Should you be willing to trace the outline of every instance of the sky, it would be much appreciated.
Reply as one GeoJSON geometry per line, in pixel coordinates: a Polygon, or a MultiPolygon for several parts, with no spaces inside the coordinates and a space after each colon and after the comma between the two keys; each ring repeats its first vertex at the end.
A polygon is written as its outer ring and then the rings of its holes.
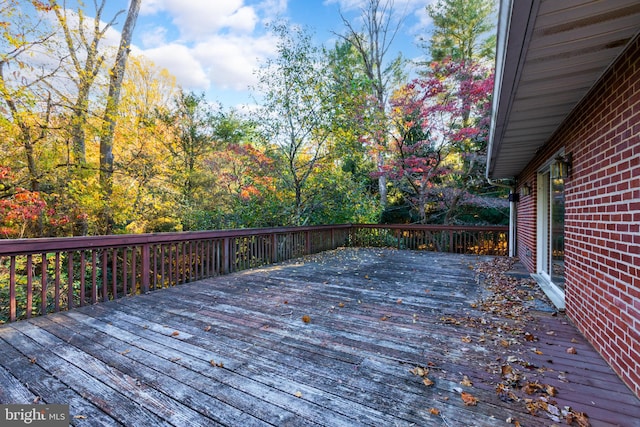
{"type": "MultiPolygon", "coordinates": [[[[236,109],[251,108],[255,101],[249,88],[256,84],[255,71],[270,58],[276,57],[276,41],[267,28],[268,23],[284,20],[290,24],[307,26],[313,34],[315,43],[331,48],[338,39],[336,33],[345,34],[345,27],[340,13],[357,29],[361,29],[361,8],[370,0],[143,0],[133,36],[132,55],[144,55],[157,66],[166,69],[175,76],[178,84],[185,90],[204,94],[209,102],[236,109]]],[[[400,51],[406,59],[417,59],[425,55],[417,43],[419,36],[429,38],[430,22],[425,7],[436,0],[393,0],[394,18],[405,18],[389,55],[390,60],[400,51]]],[[[120,31],[125,20],[129,0],[107,0],[102,16],[103,23],[109,21],[120,11],[114,25],[105,35],[103,46],[118,46],[120,39],[120,31]]],[[[93,1],[84,0],[84,14],[89,20],[95,16],[93,1]]],[[[65,3],[74,10],[79,0],[70,0],[65,3]]]]}
{"type": "MultiPolygon", "coordinates": [[[[365,0],[143,0],[141,9],[134,33],[134,54],[141,54],[152,60],[157,66],[167,68],[177,79],[178,84],[185,89],[204,93],[209,101],[221,103],[225,107],[237,107],[254,102],[248,88],[255,83],[254,71],[268,58],[275,56],[275,41],[265,27],[269,22],[284,19],[293,24],[305,25],[312,29],[316,43],[331,46],[337,39],[336,33],[344,33],[345,27],[340,16],[340,12],[359,29],[358,17],[365,0]]],[[[392,57],[400,50],[406,58],[413,59],[423,55],[423,50],[417,47],[416,40],[418,36],[428,36],[429,19],[424,7],[434,0],[395,0],[394,7],[397,16],[407,16],[396,40],[392,57]]],[[[126,8],[124,0],[107,0],[108,7],[115,7],[126,8]]],[[[125,14],[121,15],[120,26],[124,21],[125,14]]]]}

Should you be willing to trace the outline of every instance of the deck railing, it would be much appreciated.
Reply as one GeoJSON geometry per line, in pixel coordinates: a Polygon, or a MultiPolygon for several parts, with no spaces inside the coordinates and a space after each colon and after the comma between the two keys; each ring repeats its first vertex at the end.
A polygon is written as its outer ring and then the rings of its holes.
{"type": "Polygon", "coordinates": [[[507,227],[464,227],[397,225],[334,225],[328,226],[272,228],[152,234],[6,240],[0,240],[0,323],[17,320],[110,300],[228,273],[287,260],[344,246],[385,246],[406,249],[499,255],[506,255],[507,227]]]}

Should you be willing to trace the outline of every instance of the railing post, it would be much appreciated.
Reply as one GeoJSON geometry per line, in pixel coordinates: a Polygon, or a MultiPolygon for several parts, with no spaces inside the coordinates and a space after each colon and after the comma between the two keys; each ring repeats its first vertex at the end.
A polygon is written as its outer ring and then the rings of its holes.
{"type": "Polygon", "coordinates": [[[146,293],[149,292],[150,280],[150,246],[149,242],[142,245],[142,293],[146,293]]]}
{"type": "Polygon", "coordinates": [[[222,264],[223,262],[222,269],[224,274],[225,274],[229,273],[230,267],[230,244],[231,240],[228,236],[223,239],[223,246],[222,251],[223,249],[222,264]]]}
{"type": "Polygon", "coordinates": [[[307,255],[311,254],[311,233],[310,231],[306,231],[305,234],[305,255],[307,255]]]}
{"type": "Polygon", "coordinates": [[[10,294],[9,298],[10,310],[10,321],[12,322],[16,320],[17,303],[16,298],[16,258],[13,254],[10,259],[10,281],[9,288],[10,294]]]}
{"type": "Polygon", "coordinates": [[[277,233],[273,232],[271,234],[271,262],[275,264],[278,260],[277,236],[277,233]]]}

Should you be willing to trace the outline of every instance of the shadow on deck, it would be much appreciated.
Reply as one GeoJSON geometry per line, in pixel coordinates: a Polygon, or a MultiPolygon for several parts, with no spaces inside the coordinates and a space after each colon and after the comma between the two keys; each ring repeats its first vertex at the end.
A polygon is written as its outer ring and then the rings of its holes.
{"type": "MultiPolygon", "coordinates": [[[[145,425],[313,426],[397,425],[444,426],[552,425],[555,408],[560,412],[567,406],[588,415],[592,426],[639,425],[640,403],[562,314],[530,309],[513,319],[504,308],[488,311],[479,301],[497,302],[490,289],[477,284],[472,266],[486,257],[376,249],[344,249],[325,253],[300,260],[191,283],[147,294],[0,326],[0,403],[70,403],[73,425],[145,425]],[[477,398],[477,405],[465,405],[461,393],[468,399],[477,398]]],[[[556,424],[567,424],[561,413],[556,424]]]]}

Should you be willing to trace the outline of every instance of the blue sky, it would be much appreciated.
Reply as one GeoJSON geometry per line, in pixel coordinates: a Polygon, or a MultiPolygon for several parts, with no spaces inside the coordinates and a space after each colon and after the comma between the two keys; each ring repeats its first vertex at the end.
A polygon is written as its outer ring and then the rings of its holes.
{"type": "MultiPolygon", "coordinates": [[[[143,0],[141,12],[135,29],[133,53],[146,56],[157,65],[168,69],[184,89],[204,92],[209,100],[220,102],[226,107],[235,107],[253,102],[249,94],[248,87],[255,83],[254,70],[264,61],[275,54],[275,42],[265,28],[266,23],[279,19],[285,19],[294,24],[303,24],[313,29],[317,43],[330,46],[337,40],[334,32],[343,33],[345,28],[340,17],[339,11],[359,29],[359,9],[366,0],[143,0]]],[[[412,59],[420,56],[422,52],[416,45],[415,40],[419,35],[428,36],[429,24],[425,6],[435,0],[395,0],[394,7],[397,16],[407,16],[394,46],[394,53],[401,50],[405,57],[412,59]]],[[[107,5],[111,10],[105,12],[105,18],[113,16],[117,8],[125,9],[127,2],[123,0],[108,0],[107,5]]],[[[124,14],[119,21],[121,25],[124,20],[124,14]]]]}

